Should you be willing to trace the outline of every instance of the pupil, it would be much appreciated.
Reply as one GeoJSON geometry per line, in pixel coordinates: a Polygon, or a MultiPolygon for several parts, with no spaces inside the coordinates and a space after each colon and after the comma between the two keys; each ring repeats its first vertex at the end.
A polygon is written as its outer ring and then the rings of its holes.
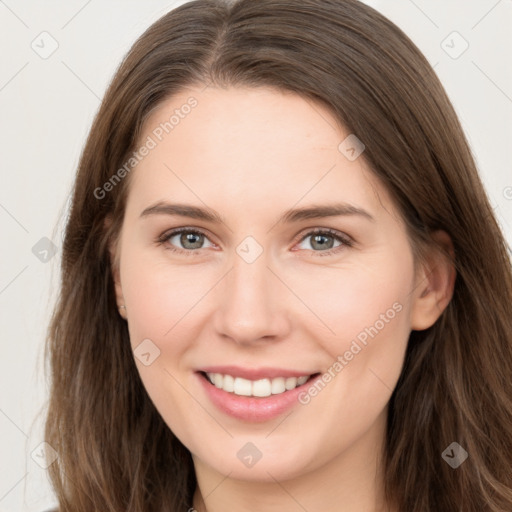
{"type": "Polygon", "coordinates": [[[203,235],[192,233],[183,233],[180,240],[183,246],[187,248],[200,248],[201,244],[201,238],[203,235]],[[187,247],[187,243],[191,243],[193,247],[187,247]],[[194,243],[194,238],[196,238],[196,240],[194,243]]]}

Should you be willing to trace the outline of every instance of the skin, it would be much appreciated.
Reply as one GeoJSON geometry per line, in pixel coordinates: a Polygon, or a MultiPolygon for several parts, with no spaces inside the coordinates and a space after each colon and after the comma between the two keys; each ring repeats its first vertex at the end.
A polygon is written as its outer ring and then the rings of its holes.
{"type": "MultiPolygon", "coordinates": [[[[193,505],[199,511],[340,511],[348,512],[396,510],[383,498],[381,468],[388,403],[401,372],[410,330],[431,327],[451,299],[455,274],[450,264],[436,250],[416,266],[404,223],[387,192],[361,157],[351,162],[337,148],[348,134],[324,107],[296,95],[269,88],[189,88],[162,103],[145,123],[141,142],[192,95],[199,103],[130,173],[130,187],[122,229],[116,243],[111,247],[118,305],[128,324],[132,348],[149,338],[161,353],[148,367],[135,358],[142,382],[165,422],[192,454],[198,482],[193,505]],[[242,421],[228,416],[210,402],[194,372],[200,365],[233,364],[249,367],[273,366],[325,373],[364,328],[371,326],[395,304],[401,309],[306,406],[298,403],[288,413],[267,422],[242,421]],[[374,219],[351,215],[303,220],[293,223],[276,223],[286,209],[344,202],[365,209],[374,219]],[[160,201],[207,207],[222,215],[224,224],[165,214],[141,216],[142,211],[160,201]],[[194,227],[206,233],[198,249],[177,236],[162,244],[157,239],[173,228],[194,227]],[[314,228],[333,229],[354,241],[351,247],[326,234],[335,254],[315,243],[314,228]],[[250,264],[235,251],[247,236],[253,236],[264,252],[250,264]],[[261,451],[263,457],[250,469],[240,462],[236,453],[249,441],[261,451]],[[184,253],[171,252],[172,245],[184,253]]],[[[447,250],[452,250],[448,236],[441,231],[434,235],[447,250]]]]}

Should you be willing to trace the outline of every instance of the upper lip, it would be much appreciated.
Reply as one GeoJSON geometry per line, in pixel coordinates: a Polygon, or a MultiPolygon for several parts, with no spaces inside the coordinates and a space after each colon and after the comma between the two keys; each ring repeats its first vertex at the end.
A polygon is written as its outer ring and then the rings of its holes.
{"type": "Polygon", "coordinates": [[[270,379],[281,377],[294,377],[309,376],[318,372],[316,372],[285,369],[283,368],[268,367],[250,368],[231,365],[224,365],[220,366],[215,366],[201,367],[196,371],[208,373],[216,373],[253,380],[270,379]]]}

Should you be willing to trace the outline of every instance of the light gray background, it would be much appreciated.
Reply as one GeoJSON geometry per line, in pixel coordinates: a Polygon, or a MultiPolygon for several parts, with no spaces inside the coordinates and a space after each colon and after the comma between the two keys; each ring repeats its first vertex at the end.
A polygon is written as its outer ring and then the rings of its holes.
{"type": "MultiPolygon", "coordinates": [[[[74,173],[85,138],[108,82],[128,48],[148,26],[172,8],[184,2],[117,0],[28,1],[0,0],[0,68],[1,158],[0,221],[2,240],[0,279],[1,342],[0,433],[0,512],[15,511],[39,512],[54,504],[45,469],[38,464],[37,449],[42,441],[42,416],[37,417],[48,395],[42,367],[43,340],[57,289],[60,254],[43,253],[38,244],[43,237],[51,239],[59,252],[62,244],[62,227],[74,173]],[[52,44],[58,44],[56,51],[47,57],[52,44]],[[31,249],[35,246],[40,248],[38,257],[31,249]]],[[[472,147],[492,204],[509,242],[512,238],[512,174],[511,170],[512,98],[512,67],[510,59],[512,44],[512,0],[366,0],[401,27],[417,44],[435,68],[457,111],[472,147]],[[458,57],[467,43],[469,48],[458,57]]]]}

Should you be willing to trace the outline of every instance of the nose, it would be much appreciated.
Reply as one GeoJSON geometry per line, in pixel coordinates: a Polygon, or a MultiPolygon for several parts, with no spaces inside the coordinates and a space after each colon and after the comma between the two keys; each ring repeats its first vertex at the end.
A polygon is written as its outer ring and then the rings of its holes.
{"type": "Polygon", "coordinates": [[[239,344],[246,345],[278,340],[286,337],[290,329],[290,318],[287,306],[290,293],[271,267],[271,263],[267,257],[267,253],[263,252],[254,262],[247,262],[237,254],[234,255],[232,266],[217,288],[217,306],[214,324],[217,334],[222,337],[230,339],[239,344]]]}

